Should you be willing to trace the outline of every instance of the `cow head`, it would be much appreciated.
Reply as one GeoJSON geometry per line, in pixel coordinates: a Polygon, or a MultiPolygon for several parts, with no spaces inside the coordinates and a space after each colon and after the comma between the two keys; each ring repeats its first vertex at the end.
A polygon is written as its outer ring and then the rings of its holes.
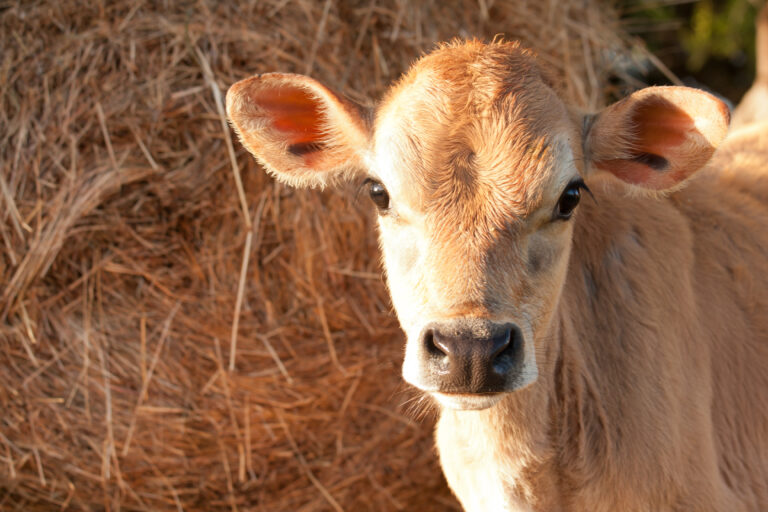
{"type": "Polygon", "coordinates": [[[592,116],[579,113],[565,105],[531,53],[514,43],[467,42],[445,45],[418,61],[372,112],[341,98],[312,78],[287,74],[266,74],[236,83],[227,94],[227,111],[246,148],[276,177],[294,186],[322,186],[355,175],[365,182],[379,217],[380,238],[391,297],[408,340],[403,371],[406,381],[436,397],[444,405],[465,410],[490,407],[505,394],[535,382],[538,372],[536,356],[545,343],[565,280],[578,204],[593,174],[608,172],[629,186],[662,191],[676,186],[705,164],[728,129],[728,109],[708,93],[686,88],[666,87],[644,89],[592,116]]]}

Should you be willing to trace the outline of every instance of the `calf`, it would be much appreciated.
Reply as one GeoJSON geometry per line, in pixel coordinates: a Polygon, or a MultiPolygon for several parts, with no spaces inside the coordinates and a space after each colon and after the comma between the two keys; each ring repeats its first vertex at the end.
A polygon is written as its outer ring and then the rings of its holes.
{"type": "Polygon", "coordinates": [[[768,130],[752,128],[723,142],[729,123],[728,107],[706,92],[680,87],[645,88],[598,113],[584,113],[566,105],[532,53],[513,43],[448,43],[417,62],[373,111],[358,107],[307,76],[268,73],[236,83],[227,94],[228,114],[245,147],[274,175],[293,186],[324,186],[352,176],[363,177],[376,208],[389,290],[406,337],[404,379],[433,397],[442,409],[436,436],[442,467],[451,487],[467,511],[768,511],[768,130]]]}

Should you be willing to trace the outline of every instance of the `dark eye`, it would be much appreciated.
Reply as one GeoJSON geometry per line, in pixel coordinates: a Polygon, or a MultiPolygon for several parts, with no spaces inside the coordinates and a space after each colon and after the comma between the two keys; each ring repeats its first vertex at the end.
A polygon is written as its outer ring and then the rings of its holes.
{"type": "Polygon", "coordinates": [[[570,183],[563,192],[558,202],[555,212],[555,218],[565,220],[570,218],[574,210],[579,203],[581,195],[581,189],[586,189],[586,185],[580,178],[570,183]]]}
{"type": "Polygon", "coordinates": [[[390,206],[390,199],[387,191],[383,184],[370,178],[367,182],[368,184],[369,194],[372,200],[376,205],[379,210],[387,210],[390,206]]]}

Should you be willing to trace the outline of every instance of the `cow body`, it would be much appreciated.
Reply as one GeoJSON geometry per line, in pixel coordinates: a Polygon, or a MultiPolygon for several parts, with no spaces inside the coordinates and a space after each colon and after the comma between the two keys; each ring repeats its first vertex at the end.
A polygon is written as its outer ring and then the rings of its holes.
{"type": "Polygon", "coordinates": [[[467,511],[663,511],[756,512],[768,509],[768,219],[768,125],[749,123],[726,139],[729,110],[715,97],[693,89],[669,87],[643,89],[598,113],[585,113],[566,105],[532,53],[515,44],[470,42],[448,44],[418,61],[375,110],[368,113],[306,76],[279,74],[252,77],[233,85],[227,96],[228,113],[244,144],[274,175],[295,186],[324,185],[351,175],[366,175],[370,195],[379,212],[379,229],[390,294],[407,339],[403,374],[406,380],[434,398],[441,411],[437,432],[439,455],[448,482],[467,511]]]}
{"type": "Polygon", "coordinates": [[[511,394],[495,407],[479,411],[443,411],[438,428],[438,446],[446,477],[468,511],[496,510],[589,511],[759,511],[768,508],[768,230],[768,125],[730,135],[709,166],[684,188],[666,197],[628,196],[609,181],[593,187],[596,202],[586,201],[576,222],[569,268],[555,323],[548,335],[558,341],[540,359],[547,361],[536,384],[511,394]]]}

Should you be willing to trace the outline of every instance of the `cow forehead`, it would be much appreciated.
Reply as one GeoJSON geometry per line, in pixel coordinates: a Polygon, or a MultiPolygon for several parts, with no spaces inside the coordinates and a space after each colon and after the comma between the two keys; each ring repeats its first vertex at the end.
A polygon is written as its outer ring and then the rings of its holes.
{"type": "Polygon", "coordinates": [[[420,62],[388,96],[377,113],[374,135],[372,170],[385,184],[400,208],[410,208],[417,213],[444,216],[452,210],[456,220],[476,223],[483,220],[499,227],[511,218],[526,216],[541,203],[547,184],[558,179],[558,161],[565,159],[573,163],[570,128],[566,108],[531,66],[510,67],[508,60],[497,58],[478,66],[481,55],[471,55],[462,62],[452,61],[449,68],[437,66],[429,60],[420,62]]]}

